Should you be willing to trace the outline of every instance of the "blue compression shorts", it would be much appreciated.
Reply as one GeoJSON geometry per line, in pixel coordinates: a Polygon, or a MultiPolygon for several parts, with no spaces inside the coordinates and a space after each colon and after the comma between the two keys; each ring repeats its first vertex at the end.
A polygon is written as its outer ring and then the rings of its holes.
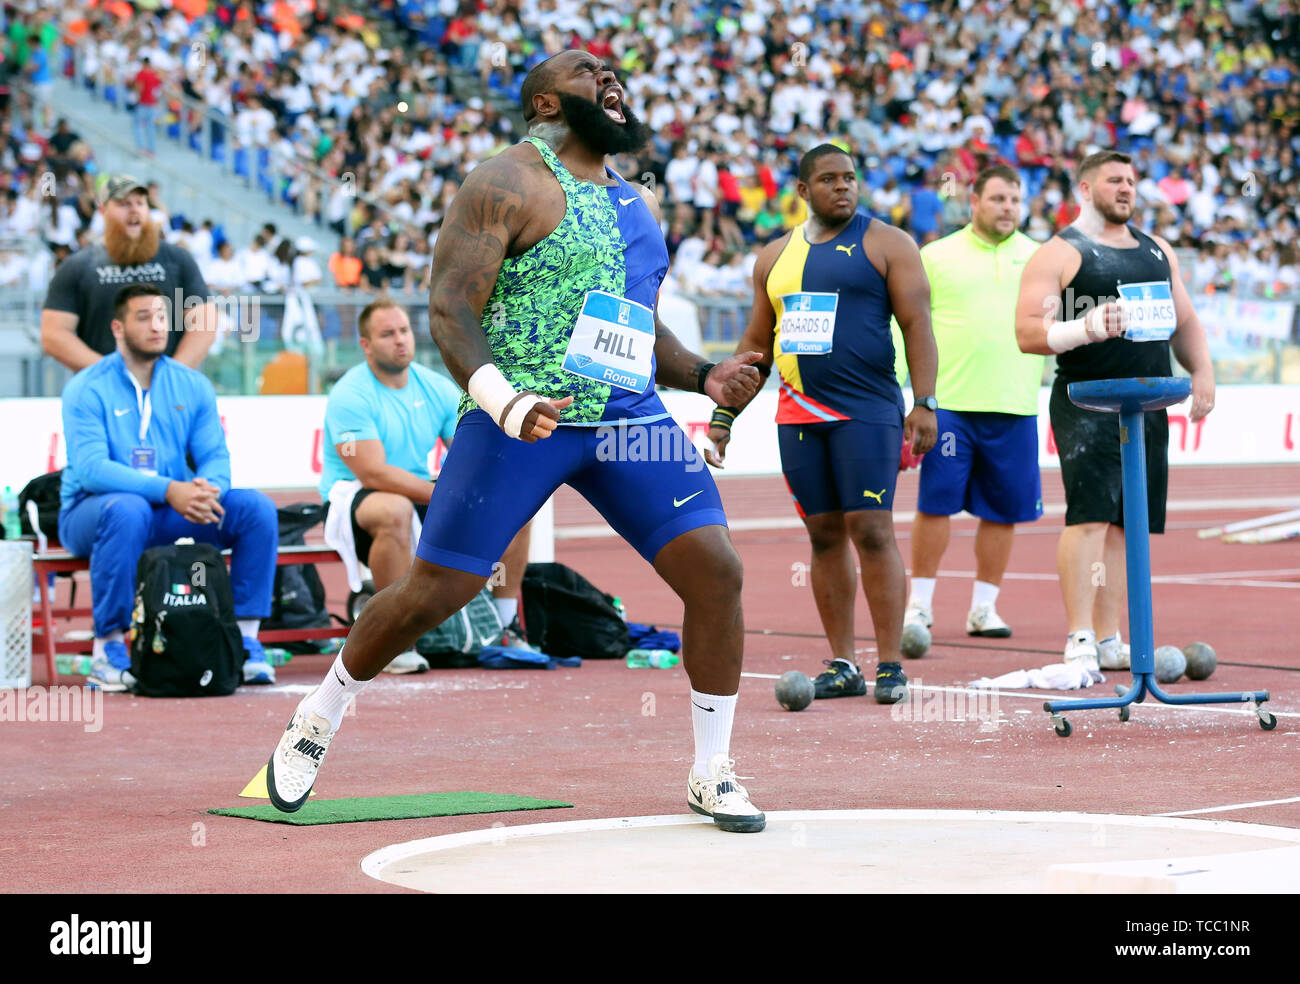
{"type": "Polygon", "coordinates": [[[435,486],[416,553],[421,559],[434,564],[488,577],[514,536],[562,484],[574,488],[595,507],[615,531],[652,564],[660,549],[680,534],[707,525],[727,525],[717,487],[702,458],[682,429],[670,418],[641,424],[632,421],[591,427],[559,426],[549,437],[532,444],[508,437],[485,412],[475,409],[463,416],[435,486]]]}

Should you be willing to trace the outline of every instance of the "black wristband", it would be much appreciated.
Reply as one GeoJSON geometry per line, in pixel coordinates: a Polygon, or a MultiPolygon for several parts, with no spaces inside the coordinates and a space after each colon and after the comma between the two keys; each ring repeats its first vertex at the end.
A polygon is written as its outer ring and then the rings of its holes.
{"type": "Polygon", "coordinates": [[[758,371],[761,377],[766,381],[769,377],[773,368],[769,365],[760,362],[754,364],[754,368],[758,371]]]}
{"type": "Polygon", "coordinates": [[[698,364],[696,368],[697,382],[697,392],[701,394],[705,394],[705,384],[709,373],[717,364],[707,362],[698,364]]]}
{"type": "Polygon", "coordinates": [[[717,407],[713,412],[710,422],[710,428],[715,427],[721,427],[725,429],[730,430],[735,417],[739,415],[740,409],[732,407],[717,407]]]}

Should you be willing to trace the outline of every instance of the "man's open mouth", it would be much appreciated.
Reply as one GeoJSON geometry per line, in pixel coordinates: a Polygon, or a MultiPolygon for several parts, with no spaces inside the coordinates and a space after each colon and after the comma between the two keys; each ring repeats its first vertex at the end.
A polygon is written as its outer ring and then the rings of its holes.
{"type": "Polygon", "coordinates": [[[607,116],[615,122],[621,124],[626,122],[622,109],[621,89],[612,88],[606,91],[601,104],[607,116]]]}

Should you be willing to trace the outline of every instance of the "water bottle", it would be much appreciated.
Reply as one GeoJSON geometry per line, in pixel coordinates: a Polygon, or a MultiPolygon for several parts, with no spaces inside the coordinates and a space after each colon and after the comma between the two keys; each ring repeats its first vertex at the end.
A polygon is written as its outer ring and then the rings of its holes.
{"type": "Polygon", "coordinates": [[[88,655],[56,654],[56,671],[61,675],[77,675],[88,676],[91,672],[93,658],[88,655]]]}
{"type": "Polygon", "coordinates": [[[649,650],[637,648],[629,651],[626,656],[627,665],[631,668],[671,668],[677,666],[680,661],[679,655],[670,651],[662,649],[649,650]]]}
{"type": "Polygon", "coordinates": [[[20,516],[17,496],[13,491],[11,486],[5,486],[0,501],[0,507],[3,513],[3,525],[6,540],[18,540],[21,536],[20,516]]]}

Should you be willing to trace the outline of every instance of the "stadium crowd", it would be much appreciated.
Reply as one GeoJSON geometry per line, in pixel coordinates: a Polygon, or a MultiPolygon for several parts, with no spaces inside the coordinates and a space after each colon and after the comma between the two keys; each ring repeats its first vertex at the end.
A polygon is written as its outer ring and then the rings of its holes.
{"type": "MultiPolygon", "coordinates": [[[[1143,208],[1134,221],[1195,252],[1194,286],[1249,296],[1278,296],[1300,287],[1296,248],[1300,129],[1300,15],[1278,0],[1098,3],[1093,0],[941,0],[937,2],[637,2],[634,6],[590,0],[392,0],[369,6],[302,0],[276,2],[179,0],[149,4],[70,0],[8,8],[0,133],[0,237],[39,234],[57,260],[93,237],[93,150],[50,117],[46,94],[61,38],[104,99],[133,106],[143,154],[154,125],[174,125],[181,93],[219,113],[214,137],[307,166],[285,191],[337,239],[317,257],[323,281],[364,291],[424,286],[432,243],[451,197],[472,167],[522,136],[492,97],[516,97],[525,70],[565,47],[586,47],[626,75],[630,108],[649,123],[655,137],[640,158],[616,161],[622,174],[657,185],[677,278],[692,293],[744,295],[756,247],[803,221],[805,207],[794,191],[794,163],[802,151],[828,137],[848,149],[860,167],[862,206],[929,242],[967,222],[969,182],[983,165],[1001,160],[1019,168],[1026,180],[1022,230],[1040,242],[1073,219],[1072,166],[1090,150],[1111,147],[1135,154],[1143,208]],[[52,168],[61,180],[52,195],[32,179],[52,168]],[[15,85],[29,80],[34,101],[15,85]]],[[[194,238],[209,249],[199,260],[231,289],[274,289],[290,282],[301,243],[222,244],[199,216],[168,236],[194,238]]],[[[20,264],[0,251],[0,279],[20,264]]]]}

